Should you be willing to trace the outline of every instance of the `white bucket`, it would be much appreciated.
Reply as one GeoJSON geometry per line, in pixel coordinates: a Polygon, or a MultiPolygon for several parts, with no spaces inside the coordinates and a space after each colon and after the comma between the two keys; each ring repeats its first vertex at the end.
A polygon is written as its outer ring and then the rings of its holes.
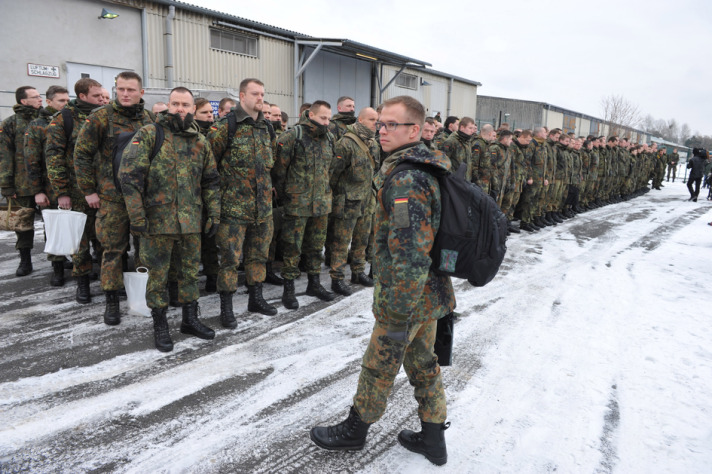
{"type": "Polygon", "coordinates": [[[148,277],[148,269],[145,267],[138,267],[135,272],[123,272],[124,285],[126,292],[129,309],[129,313],[135,315],[149,317],[151,316],[151,311],[146,302],[146,292],[148,277]]]}
{"type": "Polygon", "coordinates": [[[87,217],[85,213],[68,210],[56,209],[58,210],[46,209],[42,211],[45,228],[46,240],[44,252],[49,254],[63,256],[70,256],[76,254],[79,248],[87,217]]]}

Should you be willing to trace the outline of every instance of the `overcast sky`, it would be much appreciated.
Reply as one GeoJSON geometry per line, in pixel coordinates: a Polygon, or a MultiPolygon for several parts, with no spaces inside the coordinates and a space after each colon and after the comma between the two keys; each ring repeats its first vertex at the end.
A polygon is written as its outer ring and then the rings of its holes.
{"type": "Polygon", "coordinates": [[[309,0],[196,0],[194,4],[312,36],[349,39],[431,63],[434,69],[480,82],[479,94],[545,102],[597,117],[602,117],[601,99],[612,94],[621,95],[639,107],[644,117],[648,113],[657,119],[675,119],[706,135],[712,135],[712,0],[679,0],[672,2],[633,0],[577,2],[559,0],[490,2],[460,1],[380,0],[376,2],[309,0]]]}

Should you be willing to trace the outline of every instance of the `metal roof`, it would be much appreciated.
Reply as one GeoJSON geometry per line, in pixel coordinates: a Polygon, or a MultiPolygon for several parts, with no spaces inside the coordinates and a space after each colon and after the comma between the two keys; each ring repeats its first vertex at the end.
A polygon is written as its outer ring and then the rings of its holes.
{"type": "Polygon", "coordinates": [[[414,68],[419,69],[426,73],[441,77],[447,78],[451,78],[460,82],[461,82],[479,87],[482,86],[482,83],[451,74],[436,70],[432,69],[424,68],[414,68]]]}

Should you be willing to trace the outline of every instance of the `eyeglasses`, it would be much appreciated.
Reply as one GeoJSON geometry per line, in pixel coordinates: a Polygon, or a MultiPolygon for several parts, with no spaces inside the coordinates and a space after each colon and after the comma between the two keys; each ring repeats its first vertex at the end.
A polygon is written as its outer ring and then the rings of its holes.
{"type": "Polygon", "coordinates": [[[378,121],[375,125],[376,125],[376,129],[379,130],[383,127],[385,127],[386,131],[391,132],[395,131],[399,125],[410,126],[415,125],[415,123],[408,123],[386,122],[382,122],[378,121]]]}

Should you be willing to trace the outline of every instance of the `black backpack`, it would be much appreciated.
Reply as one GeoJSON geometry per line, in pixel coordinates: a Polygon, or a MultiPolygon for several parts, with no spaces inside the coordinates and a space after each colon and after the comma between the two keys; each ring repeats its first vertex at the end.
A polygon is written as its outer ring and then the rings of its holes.
{"type": "Polygon", "coordinates": [[[437,274],[466,279],[474,286],[481,287],[490,282],[496,275],[506,253],[507,220],[494,200],[475,184],[468,182],[465,178],[467,163],[462,163],[456,173],[452,174],[430,165],[410,162],[402,162],[395,167],[384,182],[384,194],[393,177],[400,171],[411,170],[420,170],[437,178],[440,188],[442,207],[440,226],[430,253],[432,261],[431,270],[437,274]]]}
{"type": "MultiPolygon", "coordinates": [[[[121,166],[122,156],[124,151],[138,131],[131,132],[123,132],[118,135],[115,140],[112,152],[112,162],[114,183],[118,191],[122,193],[122,190],[119,178],[119,170],[121,166]]],[[[164,141],[165,135],[163,126],[157,123],[152,124],[156,129],[156,138],[152,152],[149,158],[149,164],[159,152],[164,141]]]]}

